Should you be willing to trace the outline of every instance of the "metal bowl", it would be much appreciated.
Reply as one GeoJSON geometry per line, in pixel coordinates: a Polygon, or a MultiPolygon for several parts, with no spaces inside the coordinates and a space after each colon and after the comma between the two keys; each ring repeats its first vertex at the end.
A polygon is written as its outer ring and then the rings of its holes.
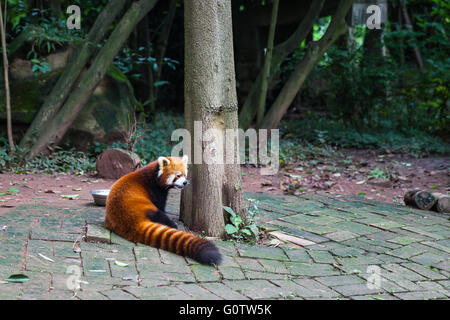
{"type": "Polygon", "coordinates": [[[105,206],[106,204],[106,200],[110,190],[108,189],[101,189],[99,190],[91,190],[90,192],[93,197],[95,203],[99,206],[105,206]]]}

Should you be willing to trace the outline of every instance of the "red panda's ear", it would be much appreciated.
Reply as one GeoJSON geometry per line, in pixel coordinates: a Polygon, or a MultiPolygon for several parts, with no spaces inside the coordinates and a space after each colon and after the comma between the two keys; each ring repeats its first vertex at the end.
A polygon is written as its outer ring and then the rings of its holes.
{"type": "Polygon", "coordinates": [[[188,156],[187,155],[183,155],[182,160],[185,166],[186,165],[188,164],[188,156]]]}
{"type": "Polygon", "coordinates": [[[161,168],[162,168],[169,165],[170,164],[170,160],[165,157],[159,157],[158,159],[158,163],[160,167],[161,168]]]}

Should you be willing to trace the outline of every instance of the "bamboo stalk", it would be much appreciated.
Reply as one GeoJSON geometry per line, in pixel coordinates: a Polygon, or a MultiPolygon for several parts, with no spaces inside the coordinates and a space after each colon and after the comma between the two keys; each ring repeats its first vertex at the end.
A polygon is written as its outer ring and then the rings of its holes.
{"type": "Polygon", "coordinates": [[[274,0],[273,4],[271,20],[268,37],[267,50],[266,54],[262,73],[263,75],[261,86],[261,90],[257,106],[257,117],[256,122],[258,128],[263,119],[265,112],[266,101],[268,86],[270,79],[270,67],[272,58],[274,38],[277,21],[279,2],[279,0],[274,0]]]}
{"type": "MultiPolygon", "coordinates": [[[[10,148],[10,156],[13,156],[16,150],[13,139],[12,132],[11,107],[11,102],[9,80],[9,76],[8,72],[9,68],[8,62],[6,42],[5,25],[3,21],[3,10],[0,2],[0,33],[1,39],[3,60],[4,70],[5,90],[6,96],[6,103],[7,125],[7,132],[8,140],[10,148]]],[[[6,9],[6,2],[5,4],[5,11],[6,9]]]]}

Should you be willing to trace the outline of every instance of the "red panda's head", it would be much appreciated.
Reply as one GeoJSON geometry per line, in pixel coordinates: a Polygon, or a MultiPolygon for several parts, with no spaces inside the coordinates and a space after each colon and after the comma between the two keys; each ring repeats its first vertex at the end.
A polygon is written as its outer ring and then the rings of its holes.
{"type": "Polygon", "coordinates": [[[180,189],[184,188],[188,184],[187,175],[187,169],[188,157],[189,156],[185,155],[181,158],[177,157],[159,157],[158,160],[159,170],[157,174],[160,184],[166,187],[174,187],[180,189]]]}

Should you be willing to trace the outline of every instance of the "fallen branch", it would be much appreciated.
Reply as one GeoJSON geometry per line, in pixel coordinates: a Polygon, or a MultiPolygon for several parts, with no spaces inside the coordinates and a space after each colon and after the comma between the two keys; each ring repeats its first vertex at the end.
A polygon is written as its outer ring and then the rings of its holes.
{"type": "Polygon", "coordinates": [[[290,242],[300,246],[305,246],[317,244],[313,242],[305,239],[300,238],[277,231],[271,231],[273,232],[269,232],[269,234],[275,237],[280,240],[290,242]]]}

